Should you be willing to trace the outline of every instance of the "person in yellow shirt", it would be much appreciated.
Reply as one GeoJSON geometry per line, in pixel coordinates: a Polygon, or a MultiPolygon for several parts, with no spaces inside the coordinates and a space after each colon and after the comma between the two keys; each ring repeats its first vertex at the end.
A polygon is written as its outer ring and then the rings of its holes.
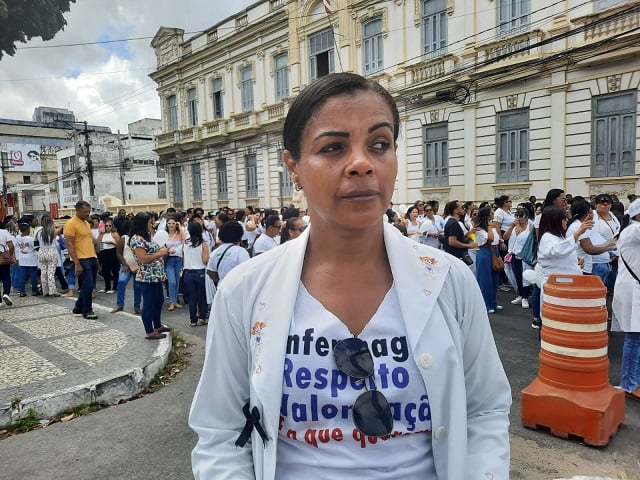
{"type": "Polygon", "coordinates": [[[85,201],[80,201],[75,204],[75,214],[66,224],[64,228],[65,239],[70,257],[74,262],[75,274],[80,284],[77,300],[73,309],[73,313],[78,316],[82,315],[86,319],[94,320],[98,317],[92,310],[92,292],[96,279],[98,268],[97,256],[94,241],[91,230],[91,226],[88,222],[91,212],[91,205],[85,201]]]}

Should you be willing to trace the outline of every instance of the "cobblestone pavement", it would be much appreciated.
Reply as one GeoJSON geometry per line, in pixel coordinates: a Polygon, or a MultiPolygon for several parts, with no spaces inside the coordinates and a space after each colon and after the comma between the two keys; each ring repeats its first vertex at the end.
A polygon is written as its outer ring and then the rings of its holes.
{"type": "Polygon", "coordinates": [[[0,425],[4,425],[26,408],[33,407],[46,416],[58,413],[60,401],[69,402],[69,396],[78,398],[69,403],[73,404],[85,401],[82,391],[88,393],[87,404],[91,401],[116,402],[129,392],[134,395],[140,391],[164,364],[170,347],[170,340],[146,341],[139,316],[126,313],[112,314],[109,308],[93,304],[99,320],[87,320],[80,316],[74,316],[71,311],[75,300],[71,298],[34,296],[20,298],[13,296],[14,306],[0,306],[0,425]]]}

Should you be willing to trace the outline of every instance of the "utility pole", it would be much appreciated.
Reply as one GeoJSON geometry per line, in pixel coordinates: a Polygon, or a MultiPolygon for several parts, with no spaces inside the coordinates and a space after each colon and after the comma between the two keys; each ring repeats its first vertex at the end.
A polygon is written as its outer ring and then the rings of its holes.
{"type": "Polygon", "coordinates": [[[87,125],[87,121],[83,121],[84,129],[83,133],[85,137],[85,154],[87,161],[87,169],[88,175],[90,196],[92,202],[95,193],[93,175],[93,163],[92,165],[90,146],[92,142],[91,141],[89,135],[89,131],[87,125]]]}
{"type": "Polygon", "coordinates": [[[120,131],[119,129],[117,135],[118,157],[120,176],[122,199],[123,205],[126,205],[126,201],[125,178],[125,163],[123,149],[121,143],[120,131]]]}

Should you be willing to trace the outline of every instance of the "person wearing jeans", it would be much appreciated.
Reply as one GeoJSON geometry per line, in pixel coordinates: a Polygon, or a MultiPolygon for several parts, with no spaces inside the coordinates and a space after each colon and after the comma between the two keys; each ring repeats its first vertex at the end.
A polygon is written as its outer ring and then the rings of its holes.
{"type": "Polygon", "coordinates": [[[168,239],[165,244],[169,249],[169,255],[166,259],[165,264],[165,271],[167,278],[168,287],[169,305],[168,310],[172,311],[176,308],[182,308],[182,306],[178,301],[180,282],[180,278],[183,267],[183,244],[184,236],[179,222],[173,218],[168,218],[166,224],[166,228],[168,235],[168,239]]]}
{"type": "Polygon", "coordinates": [[[184,287],[186,294],[186,300],[189,305],[190,323],[192,327],[199,325],[206,325],[208,322],[208,310],[205,277],[207,264],[209,260],[209,249],[208,245],[203,238],[203,228],[198,222],[189,222],[188,227],[189,238],[185,242],[183,251],[184,265],[183,275],[184,287]]]}
{"type": "Polygon", "coordinates": [[[135,282],[140,284],[143,299],[142,320],[146,334],[145,338],[149,340],[157,340],[165,338],[170,329],[161,323],[161,313],[164,300],[163,283],[166,279],[163,262],[163,258],[170,252],[166,246],[160,246],[151,239],[154,218],[146,212],[140,212],[134,217],[131,231],[132,237],[129,243],[138,267],[135,282]]]}
{"type": "Polygon", "coordinates": [[[97,275],[98,265],[96,250],[94,240],[88,220],[91,213],[91,205],[85,201],[78,201],[75,205],[76,214],[65,224],[64,230],[65,238],[70,256],[74,262],[74,271],[80,285],[79,295],[73,310],[74,314],[81,315],[86,319],[94,320],[98,318],[92,308],[92,295],[97,275]]]}
{"type": "Polygon", "coordinates": [[[129,265],[134,261],[134,255],[128,243],[130,237],[127,235],[122,235],[119,239],[116,246],[116,256],[120,266],[117,284],[117,305],[112,311],[112,313],[123,311],[125,302],[125,298],[126,288],[131,278],[134,278],[133,286],[134,288],[134,314],[142,314],[141,305],[142,292],[139,283],[135,281],[135,275],[137,270],[132,272],[129,265]]]}
{"type": "Polygon", "coordinates": [[[117,290],[117,306],[112,311],[112,313],[123,311],[125,303],[125,294],[127,286],[131,278],[134,278],[133,284],[134,294],[134,312],[137,314],[141,313],[142,290],[140,286],[140,282],[135,281],[135,274],[130,271],[128,267],[122,266],[121,265],[118,277],[117,290]]]}

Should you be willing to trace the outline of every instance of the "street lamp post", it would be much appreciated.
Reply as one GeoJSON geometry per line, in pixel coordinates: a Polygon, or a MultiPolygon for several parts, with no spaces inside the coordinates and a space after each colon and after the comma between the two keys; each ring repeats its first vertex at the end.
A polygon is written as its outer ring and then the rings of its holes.
{"type": "Polygon", "coordinates": [[[283,165],[279,165],[277,169],[278,173],[279,192],[279,196],[280,210],[282,210],[283,206],[283,176],[284,170],[282,166],[283,165]]]}

